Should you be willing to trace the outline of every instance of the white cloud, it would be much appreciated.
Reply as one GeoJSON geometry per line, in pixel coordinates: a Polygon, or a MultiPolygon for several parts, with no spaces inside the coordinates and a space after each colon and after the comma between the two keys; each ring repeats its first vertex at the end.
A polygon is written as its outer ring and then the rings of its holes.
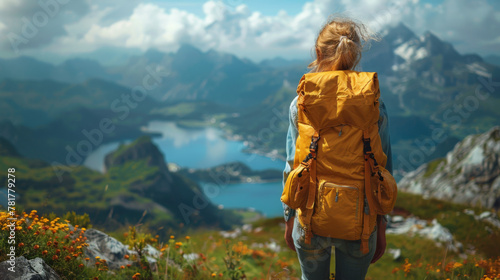
{"type": "Polygon", "coordinates": [[[492,49],[490,44],[500,39],[500,33],[498,28],[500,25],[500,11],[496,10],[485,0],[472,1],[464,0],[445,0],[441,7],[442,10],[438,13],[430,14],[428,17],[427,29],[430,29],[444,40],[452,42],[460,52],[475,52],[482,51],[488,53],[499,52],[500,46],[498,43],[492,49]]]}
{"type": "Polygon", "coordinates": [[[83,1],[43,0],[39,1],[27,0],[2,0],[0,3],[0,24],[3,28],[0,29],[0,35],[2,39],[0,42],[0,48],[6,50],[14,51],[16,49],[18,51],[29,48],[36,48],[51,43],[55,37],[67,35],[64,25],[80,19],[89,12],[89,6],[87,1],[83,1]]]}
{"type": "MultiPolygon", "coordinates": [[[[500,13],[485,0],[472,1],[464,0],[445,0],[440,4],[422,3],[418,0],[315,0],[304,3],[301,12],[292,16],[282,9],[275,15],[264,15],[257,11],[252,11],[241,1],[231,0],[229,7],[226,0],[211,0],[203,3],[203,15],[200,16],[182,9],[176,8],[165,9],[158,4],[133,0],[121,5],[123,1],[113,0],[85,0],[80,8],[79,16],[61,17],[58,27],[50,27],[51,35],[31,47],[61,53],[88,52],[103,46],[114,46],[136,48],[144,50],[153,47],[165,51],[175,51],[182,43],[189,43],[203,50],[207,50],[211,48],[257,59],[279,55],[283,56],[304,57],[309,56],[319,29],[331,14],[351,16],[362,21],[372,30],[379,31],[388,25],[402,21],[419,34],[429,29],[443,39],[453,42],[460,51],[491,52],[498,49],[499,33],[496,29],[500,22],[500,13]]],[[[0,17],[0,35],[12,20],[19,20],[19,14],[32,14],[37,8],[34,1],[26,0],[30,5],[19,6],[17,0],[3,0],[0,5],[0,16],[10,13],[18,16],[13,19],[0,17]]]]}
{"type": "Polygon", "coordinates": [[[79,32],[72,32],[69,36],[61,37],[52,45],[46,48],[61,52],[88,51],[106,45],[133,47],[145,50],[152,47],[165,51],[174,51],[183,43],[189,43],[204,50],[211,48],[243,55],[247,52],[269,50],[275,55],[289,51],[303,52],[312,46],[318,29],[326,19],[326,6],[331,5],[328,1],[320,0],[313,2],[306,3],[302,12],[293,16],[288,15],[285,11],[280,11],[276,16],[266,16],[258,12],[251,12],[246,5],[239,5],[233,9],[224,5],[221,1],[206,1],[203,7],[204,16],[200,17],[186,11],[174,8],[167,10],[155,4],[149,3],[142,3],[137,5],[129,16],[116,21],[107,25],[102,23],[107,14],[112,11],[94,8],[92,13],[80,21],[69,26],[68,30],[81,29],[87,25],[87,30],[84,35],[79,32]]]}

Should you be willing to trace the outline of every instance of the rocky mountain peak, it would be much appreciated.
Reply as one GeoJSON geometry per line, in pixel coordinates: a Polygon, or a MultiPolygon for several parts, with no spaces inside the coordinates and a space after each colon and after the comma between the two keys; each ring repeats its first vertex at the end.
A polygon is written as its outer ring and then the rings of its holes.
{"type": "Polygon", "coordinates": [[[426,31],[420,39],[423,45],[430,55],[442,55],[451,60],[454,59],[460,59],[461,55],[457,52],[451,44],[443,41],[436,36],[436,35],[429,31],[426,31]]]}
{"type": "Polygon", "coordinates": [[[133,142],[129,144],[120,146],[117,150],[105,156],[105,169],[108,170],[113,166],[122,165],[129,161],[147,160],[147,165],[153,167],[158,167],[161,173],[163,173],[170,182],[172,180],[163,154],[158,148],[151,140],[150,136],[142,136],[133,142]]]}
{"type": "Polygon", "coordinates": [[[470,135],[456,145],[453,150],[449,152],[445,158],[441,158],[425,164],[421,166],[416,170],[407,174],[398,184],[400,189],[409,192],[421,194],[425,197],[431,197],[466,204],[488,207],[500,208],[500,127],[496,126],[484,134],[474,135],[470,135]]]}
{"type": "Polygon", "coordinates": [[[203,55],[203,52],[199,49],[190,44],[184,43],[183,45],[182,43],[176,53],[177,56],[185,57],[185,56],[189,57],[190,56],[198,56],[203,55]]]}
{"type": "Polygon", "coordinates": [[[388,28],[388,29],[385,36],[384,35],[384,40],[385,40],[390,43],[394,46],[400,45],[400,44],[414,39],[418,39],[414,32],[409,29],[406,25],[401,22],[395,26],[388,28]]]}

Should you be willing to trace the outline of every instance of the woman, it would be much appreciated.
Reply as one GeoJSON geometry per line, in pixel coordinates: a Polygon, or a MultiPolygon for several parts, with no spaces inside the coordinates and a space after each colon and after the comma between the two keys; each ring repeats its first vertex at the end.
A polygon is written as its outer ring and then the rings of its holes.
{"type": "MultiPolygon", "coordinates": [[[[316,280],[329,279],[330,273],[331,247],[335,246],[335,258],[336,266],[335,280],[346,279],[351,280],[364,279],[375,252],[376,238],[376,229],[371,235],[369,241],[369,252],[363,255],[360,249],[360,240],[352,241],[313,235],[310,244],[305,244],[302,231],[294,210],[283,204],[286,224],[285,239],[289,247],[297,253],[301,267],[303,280],[316,280]]],[[[337,70],[354,70],[361,58],[362,42],[366,42],[370,39],[363,25],[347,19],[333,19],[322,28],[316,40],[316,60],[309,64],[308,68],[312,68],[310,72],[317,72],[337,70]]],[[[298,136],[297,121],[297,96],[290,105],[290,124],[286,142],[287,160],[284,172],[284,185],[293,167],[296,140],[298,136]]],[[[379,99],[380,114],[378,123],[380,136],[382,143],[382,148],[387,157],[386,169],[392,173],[392,160],[390,143],[388,119],[386,109],[381,99],[379,99]]]]}

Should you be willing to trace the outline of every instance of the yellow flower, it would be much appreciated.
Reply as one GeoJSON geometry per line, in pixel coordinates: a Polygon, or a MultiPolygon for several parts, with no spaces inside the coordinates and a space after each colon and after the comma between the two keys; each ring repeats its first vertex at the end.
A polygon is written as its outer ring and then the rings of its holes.
{"type": "Polygon", "coordinates": [[[211,277],[212,275],[212,277],[216,277],[216,273],[212,273],[211,277]]]}
{"type": "Polygon", "coordinates": [[[171,234],[170,239],[174,239],[175,238],[173,234],[172,236],[171,234]]]}
{"type": "Polygon", "coordinates": [[[457,268],[463,266],[463,264],[461,263],[454,263],[453,268],[457,268]]]}

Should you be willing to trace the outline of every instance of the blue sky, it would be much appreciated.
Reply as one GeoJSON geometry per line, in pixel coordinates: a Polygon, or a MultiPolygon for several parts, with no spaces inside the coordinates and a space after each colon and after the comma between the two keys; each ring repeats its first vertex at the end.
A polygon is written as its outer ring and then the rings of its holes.
{"type": "MultiPolygon", "coordinates": [[[[277,14],[279,10],[286,10],[290,14],[296,14],[300,12],[306,1],[288,0],[226,0],[225,2],[232,5],[246,4],[252,11],[258,11],[265,15],[273,15],[277,14]]],[[[202,6],[206,1],[201,0],[181,1],[157,0],[152,1],[167,8],[176,8],[185,9],[199,15],[203,14],[202,6]]],[[[426,4],[439,5],[443,3],[444,0],[420,0],[419,3],[426,4]]],[[[487,0],[488,3],[497,9],[500,9],[500,1],[496,0],[487,0]]]]}
{"type": "Polygon", "coordinates": [[[54,0],[1,0],[0,8],[0,57],[27,55],[39,57],[70,57],[106,48],[118,48],[138,52],[153,48],[168,52],[175,52],[181,44],[187,43],[206,51],[210,49],[231,53],[257,61],[278,56],[286,58],[309,58],[318,31],[332,13],[353,17],[363,22],[375,32],[380,32],[392,25],[402,22],[418,35],[430,30],[443,40],[452,43],[460,53],[477,53],[484,56],[491,54],[500,55],[500,1],[496,0],[317,0],[302,1],[282,0],[207,0],[174,1],[162,0],[91,0],[71,1],[67,4],[51,8],[54,12],[48,11],[38,3],[59,3],[54,0]],[[27,23],[36,30],[27,33],[27,23]],[[39,28],[33,27],[37,20],[39,28]],[[46,22],[42,16],[45,12],[46,22]]]}
{"type": "MultiPolygon", "coordinates": [[[[301,10],[303,6],[305,1],[279,0],[228,0],[226,1],[222,1],[230,5],[235,5],[244,4],[248,6],[252,11],[258,11],[265,15],[273,15],[277,14],[279,10],[286,10],[290,14],[298,14],[301,10]]],[[[191,1],[179,1],[157,0],[154,1],[155,2],[165,7],[173,8],[172,7],[185,9],[197,14],[198,15],[203,15],[203,11],[202,6],[206,1],[201,0],[191,1]]]]}
{"type": "MultiPolygon", "coordinates": [[[[235,5],[240,4],[244,4],[254,11],[258,11],[265,15],[273,15],[277,14],[279,10],[286,10],[290,14],[296,14],[300,12],[305,2],[306,1],[282,0],[227,0],[226,3],[235,5]]],[[[202,6],[205,1],[201,0],[181,1],[155,0],[154,2],[159,4],[165,7],[172,8],[174,7],[188,10],[199,15],[203,14],[202,6]]],[[[435,5],[443,4],[443,0],[419,0],[423,4],[427,3],[435,5]]],[[[498,8],[500,1],[494,0],[488,0],[489,4],[494,5],[498,8]]]]}

